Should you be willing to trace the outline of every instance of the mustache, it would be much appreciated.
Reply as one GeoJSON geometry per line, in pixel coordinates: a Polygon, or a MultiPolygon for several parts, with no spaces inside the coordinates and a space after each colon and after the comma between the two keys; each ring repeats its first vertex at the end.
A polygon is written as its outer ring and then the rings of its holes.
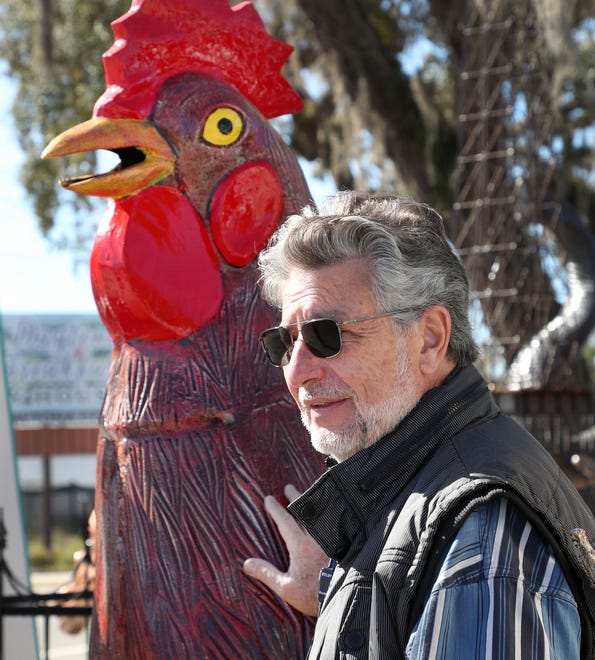
{"type": "Polygon", "coordinates": [[[346,398],[352,396],[352,389],[338,386],[317,384],[313,384],[307,387],[301,387],[298,392],[299,401],[302,405],[313,399],[326,397],[331,398],[346,398]]]}

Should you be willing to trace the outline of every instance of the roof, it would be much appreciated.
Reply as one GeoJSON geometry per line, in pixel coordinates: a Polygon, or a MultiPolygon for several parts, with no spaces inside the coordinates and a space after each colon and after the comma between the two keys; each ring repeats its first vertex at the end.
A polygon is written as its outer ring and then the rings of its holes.
{"type": "Polygon", "coordinates": [[[14,425],[75,425],[96,424],[104,396],[113,345],[109,336],[97,315],[15,315],[5,314],[0,319],[4,350],[11,412],[14,425]]]}

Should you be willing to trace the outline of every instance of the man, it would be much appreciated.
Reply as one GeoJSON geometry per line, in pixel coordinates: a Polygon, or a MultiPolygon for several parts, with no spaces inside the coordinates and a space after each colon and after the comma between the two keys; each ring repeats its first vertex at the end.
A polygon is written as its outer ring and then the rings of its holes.
{"type": "Polygon", "coordinates": [[[316,613],[310,583],[322,560],[303,536],[302,526],[332,560],[320,579],[320,605],[310,658],[565,658],[593,658],[594,574],[591,543],[595,540],[595,521],[582,499],[539,443],[498,409],[473,363],[478,354],[468,320],[468,283],[463,268],[447,242],[441,217],[428,206],[395,197],[344,192],[331,199],[319,216],[312,208],[288,219],[260,257],[263,296],[281,310],[281,325],[264,331],[260,339],[268,359],[282,371],[316,449],[328,456],[326,473],[288,508],[299,524],[291,523],[279,504],[269,497],[265,503],[289,546],[290,566],[285,574],[262,559],[247,559],[244,569],[305,613],[316,613]]]}

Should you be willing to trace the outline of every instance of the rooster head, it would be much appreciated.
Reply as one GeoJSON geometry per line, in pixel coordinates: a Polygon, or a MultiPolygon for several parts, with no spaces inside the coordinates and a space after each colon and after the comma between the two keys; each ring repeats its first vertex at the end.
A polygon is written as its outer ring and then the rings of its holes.
{"type": "Polygon", "coordinates": [[[44,158],[102,149],[117,153],[121,163],[109,172],[65,179],[60,184],[77,193],[112,198],[95,239],[90,265],[93,289],[99,312],[114,341],[175,339],[185,337],[210,321],[217,313],[225,294],[225,273],[249,266],[283,217],[309,201],[309,192],[294,154],[266,120],[300,110],[303,102],[279,72],[293,48],[269,36],[250,2],[230,7],[227,0],[133,0],[130,11],[112,23],[115,43],[103,56],[107,87],[95,105],[93,118],[56,137],[44,150],[44,158]]]}

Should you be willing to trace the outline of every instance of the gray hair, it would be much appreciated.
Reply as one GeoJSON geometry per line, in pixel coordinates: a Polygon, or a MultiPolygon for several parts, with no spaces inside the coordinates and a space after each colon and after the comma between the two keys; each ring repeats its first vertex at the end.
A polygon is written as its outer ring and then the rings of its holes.
{"type": "Polygon", "coordinates": [[[469,284],[464,268],[448,242],[441,216],[429,206],[408,199],[385,194],[343,191],[325,201],[319,212],[313,206],[305,207],[299,215],[292,215],[281,225],[259,257],[260,281],[263,298],[280,310],[282,289],[293,268],[313,270],[351,258],[365,258],[370,266],[370,282],[379,313],[396,309],[409,310],[394,317],[404,323],[413,321],[430,305],[440,305],[448,309],[452,322],[451,336],[447,356],[461,366],[472,363],[478,356],[478,349],[473,339],[469,319],[469,284]]]}

